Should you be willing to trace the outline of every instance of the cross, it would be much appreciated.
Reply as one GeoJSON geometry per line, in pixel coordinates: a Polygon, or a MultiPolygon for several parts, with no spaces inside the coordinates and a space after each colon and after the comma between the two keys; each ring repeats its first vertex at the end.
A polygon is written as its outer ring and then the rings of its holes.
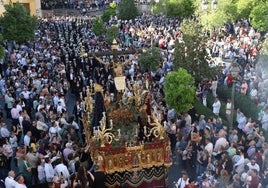
{"type": "Polygon", "coordinates": [[[81,49],[81,56],[88,57],[94,57],[98,62],[103,64],[105,65],[109,65],[109,63],[102,61],[99,57],[112,55],[113,57],[113,63],[117,64],[113,67],[114,74],[115,72],[115,77],[119,77],[122,76],[123,67],[121,67],[134,59],[131,59],[127,60],[121,64],[117,63],[119,54],[120,55],[137,54],[139,54],[143,52],[142,49],[133,49],[121,51],[118,50],[118,45],[115,39],[114,39],[111,46],[111,51],[95,52],[89,53],[85,53],[83,49],[81,49]]]}

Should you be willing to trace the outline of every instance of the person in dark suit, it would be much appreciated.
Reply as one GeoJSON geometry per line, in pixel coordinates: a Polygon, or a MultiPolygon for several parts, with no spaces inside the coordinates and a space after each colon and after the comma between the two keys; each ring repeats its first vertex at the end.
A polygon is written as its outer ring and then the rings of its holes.
{"type": "Polygon", "coordinates": [[[94,168],[94,172],[92,172],[93,176],[94,176],[94,180],[92,186],[92,188],[104,188],[105,186],[106,176],[103,168],[101,168],[103,167],[99,165],[95,165],[94,168]]]}

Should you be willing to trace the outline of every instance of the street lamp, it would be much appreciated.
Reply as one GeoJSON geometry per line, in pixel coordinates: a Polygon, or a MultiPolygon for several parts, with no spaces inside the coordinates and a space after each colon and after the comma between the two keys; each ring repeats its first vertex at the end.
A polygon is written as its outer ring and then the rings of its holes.
{"type": "Polygon", "coordinates": [[[234,97],[235,93],[236,79],[239,74],[240,70],[240,69],[237,63],[235,62],[232,63],[232,67],[230,71],[230,72],[232,76],[232,86],[231,101],[231,118],[229,130],[231,132],[233,128],[234,116],[234,97]]]}

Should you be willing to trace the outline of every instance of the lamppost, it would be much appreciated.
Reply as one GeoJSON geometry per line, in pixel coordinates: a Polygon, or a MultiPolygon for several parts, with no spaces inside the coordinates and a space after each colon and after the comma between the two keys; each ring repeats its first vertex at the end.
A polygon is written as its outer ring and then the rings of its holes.
{"type": "Polygon", "coordinates": [[[235,93],[236,81],[237,76],[239,75],[240,69],[238,66],[236,62],[233,62],[232,64],[232,68],[231,68],[230,72],[232,76],[232,86],[231,101],[231,119],[229,127],[229,131],[231,132],[233,128],[234,116],[234,97],[235,93]]]}

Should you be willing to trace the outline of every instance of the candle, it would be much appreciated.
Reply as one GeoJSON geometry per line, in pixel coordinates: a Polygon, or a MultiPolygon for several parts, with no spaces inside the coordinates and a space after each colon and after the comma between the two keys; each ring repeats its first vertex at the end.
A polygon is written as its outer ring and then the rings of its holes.
{"type": "Polygon", "coordinates": [[[144,127],[144,133],[146,136],[147,133],[147,129],[145,125],[144,127]]]}
{"type": "Polygon", "coordinates": [[[110,127],[113,127],[113,121],[114,120],[110,119],[110,127]]]}
{"type": "Polygon", "coordinates": [[[164,122],[164,128],[168,127],[167,126],[167,122],[165,120],[164,122]]]}
{"type": "Polygon", "coordinates": [[[138,136],[138,128],[136,128],[136,136],[138,136]]]}
{"type": "Polygon", "coordinates": [[[122,130],[118,129],[118,137],[121,137],[121,132],[120,131],[122,130]]]}
{"type": "Polygon", "coordinates": [[[94,136],[97,136],[97,130],[95,126],[93,132],[94,136]]]}

